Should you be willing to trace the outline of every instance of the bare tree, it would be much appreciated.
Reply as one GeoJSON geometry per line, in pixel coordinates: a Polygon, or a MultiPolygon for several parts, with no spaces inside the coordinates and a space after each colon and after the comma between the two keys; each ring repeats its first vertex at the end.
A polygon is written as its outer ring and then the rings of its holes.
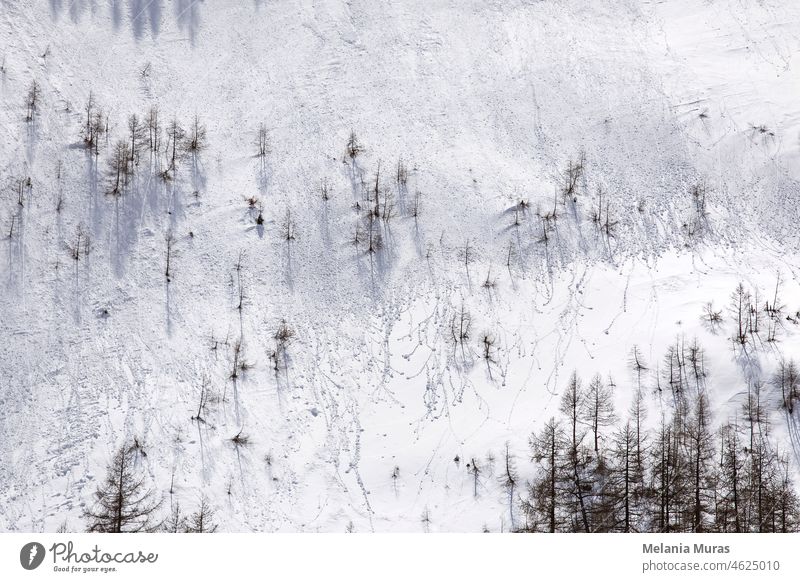
{"type": "Polygon", "coordinates": [[[56,166],[56,179],[58,187],[57,199],[56,206],[56,212],[60,213],[63,207],[64,198],[63,197],[63,187],[62,172],[63,164],[61,159],[58,159],[56,166]]]}
{"type": "Polygon", "coordinates": [[[509,514],[512,531],[516,530],[516,523],[514,511],[515,501],[515,496],[519,481],[519,477],[514,456],[510,451],[510,445],[507,441],[505,445],[503,464],[503,473],[500,479],[501,484],[507,493],[508,499],[509,514]]]}
{"type": "Polygon", "coordinates": [[[357,218],[354,226],[352,236],[350,240],[357,250],[358,248],[364,237],[363,228],[360,219],[357,218]]]}
{"type": "Polygon", "coordinates": [[[109,172],[111,175],[111,182],[108,192],[111,194],[120,194],[126,191],[131,174],[132,160],[129,143],[123,140],[118,140],[116,144],[111,158],[109,161],[109,172]]]}
{"type": "Polygon", "coordinates": [[[422,196],[419,190],[415,190],[414,197],[412,201],[411,210],[411,215],[415,220],[416,223],[420,213],[421,196],[422,196]]]}
{"type": "Polygon", "coordinates": [[[769,429],[768,414],[763,402],[761,391],[763,385],[757,380],[748,382],[747,391],[742,407],[743,418],[747,423],[747,431],[749,435],[749,449],[752,451],[756,445],[759,437],[766,434],[769,429]]]}
{"type": "Polygon", "coordinates": [[[88,522],[87,531],[102,533],[131,533],[156,531],[162,523],[154,521],[161,502],[156,492],[147,486],[143,472],[136,467],[138,452],[136,447],[123,445],[116,453],[108,469],[105,482],[98,486],[95,496],[95,506],[84,514],[88,522]]]}
{"type": "Polygon", "coordinates": [[[469,281],[470,279],[470,275],[469,266],[475,259],[475,254],[473,246],[471,244],[469,239],[466,239],[464,247],[460,251],[461,259],[464,265],[466,274],[469,281]]]}
{"type": "Polygon", "coordinates": [[[395,495],[396,497],[398,494],[398,487],[397,483],[400,475],[400,470],[398,466],[395,466],[393,470],[391,475],[393,487],[395,495]]]}
{"type": "Polygon", "coordinates": [[[429,509],[426,505],[422,514],[421,515],[420,520],[423,526],[424,533],[430,533],[430,529],[431,519],[429,509]]]}
{"type": "Polygon", "coordinates": [[[136,114],[132,114],[128,117],[127,128],[128,126],[129,152],[129,159],[132,164],[137,165],[139,160],[139,155],[141,150],[144,145],[147,128],[136,114]]]}
{"type": "Polygon", "coordinates": [[[382,188],[382,199],[380,211],[380,214],[384,222],[388,222],[393,215],[394,217],[394,207],[395,209],[394,195],[391,189],[387,188],[382,188]]]}
{"type": "Polygon", "coordinates": [[[96,105],[94,99],[93,92],[90,91],[84,110],[86,114],[84,129],[84,140],[89,144],[93,144],[92,133],[91,128],[94,117],[96,105]]]}
{"type": "Polygon", "coordinates": [[[714,308],[713,302],[707,302],[703,308],[703,319],[714,332],[722,322],[722,311],[714,308]]]}
{"type": "Polygon", "coordinates": [[[772,384],[780,391],[781,397],[781,405],[787,410],[790,415],[793,414],[796,399],[800,399],[800,373],[794,360],[780,362],[777,369],[772,378],[772,384]]]}
{"type": "Polygon", "coordinates": [[[186,140],[186,150],[193,155],[199,152],[205,148],[207,144],[207,134],[205,125],[201,123],[198,115],[195,115],[186,140]]]}
{"type": "Polygon", "coordinates": [[[237,310],[241,312],[243,308],[244,300],[245,296],[242,276],[243,268],[243,261],[244,251],[240,251],[238,257],[235,267],[237,288],[237,298],[238,296],[237,310]]]}
{"type": "Polygon", "coordinates": [[[282,320],[273,336],[275,343],[275,347],[270,356],[273,362],[274,370],[277,373],[282,362],[286,366],[287,354],[287,350],[288,346],[295,334],[294,330],[289,326],[286,320],[282,320]]]}
{"type": "Polygon", "coordinates": [[[525,216],[529,203],[523,199],[513,206],[514,221],[511,225],[517,227],[521,225],[521,218],[525,216]]]}
{"type": "Polygon", "coordinates": [[[40,91],[38,83],[34,80],[32,81],[26,96],[26,121],[30,122],[33,121],[38,108],[39,97],[40,91]]]}
{"type": "Polygon", "coordinates": [[[639,474],[644,475],[644,455],[647,438],[647,431],[644,425],[647,417],[647,412],[643,390],[640,388],[635,392],[629,408],[629,413],[630,423],[634,432],[635,442],[635,460],[636,468],[639,474]]]}
{"type": "Polygon", "coordinates": [[[243,433],[244,430],[242,426],[239,432],[230,439],[236,448],[237,447],[245,446],[250,444],[250,437],[243,433]]]}
{"type": "Polygon", "coordinates": [[[378,252],[383,246],[383,239],[379,227],[379,221],[375,219],[378,217],[371,209],[367,214],[367,225],[368,253],[372,254],[378,252]]]}
{"type": "Polygon", "coordinates": [[[644,474],[638,470],[636,458],[637,452],[637,431],[629,420],[614,436],[611,456],[613,464],[611,497],[615,506],[615,521],[613,526],[625,533],[636,531],[636,525],[638,514],[637,505],[639,485],[644,478],[644,474]]]}
{"type": "Polygon", "coordinates": [[[570,496],[575,507],[572,512],[576,517],[576,530],[589,533],[591,529],[589,518],[590,511],[588,493],[591,489],[591,484],[587,472],[587,456],[583,442],[585,435],[581,427],[582,420],[581,415],[585,405],[586,396],[576,373],[573,372],[566,390],[563,395],[560,405],[560,411],[567,417],[569,443],[567,459],[568,464],[570,496]]]}
{"type": "Polygon", "coordinates": [[[330,198],[330,190],[327,176],[325,177],[320,187],[320,193],[323,201],[327,202],[330,198]]]}
{"type": "Polygon", "coordinates": [[[90,240],[89,235],[85,233],[82,226],[78,225],[76,229],[75,240],[74,244],[68,246],[72,258],[76,261],[80,260],[81,256],[85,257],[88,256],[90,248],[90,240]]]}
{"type": "Polygon", "coordinates": [[[11,220],[8,238],[13,238],[15,230],[15,228],[19,218],[19,214],[15,212],[11,214],[11,220]]]}
{"type": "Polygon", "coordinates": [[[707,397],[701,392],[696,396],[692,413],[686,432],[689,467],[688,475],[691,485],[691,500],[689,504],[691,531],[696,532],[704,532],[707,528],[707,516],[712,509],[713,498],[716,491],[716,481],[713,469],[714,442],[710,424],[710,414],[707,397]]]}
{"type": "Polygon", "coordinates": [[[750,292],[746,291],[742,283],[739,283],[731,298],[731,310],[733,314],[735,325],[734,341],[744,348],[748,340],[748,326],[751,309],[751,297],[750,292]]]}
{"type": "Polygon", "coordinates": [[[201,423],[206,423],[205,416],[206,407],[210,398],[209,381],[208,377],[204,377],[201,383],[201,391],[200,391],[198,407],[196,414],[191,417],[191,420],[201,423]]]}
{"type": "Polygon", "coordinates": [[[168,533],[181,533],[184,531],[186,524],[186,517],[181,513],[180,504],[177,500],[171,504],[171,511],[162,524],[161,531],[168,533]]]}
{"type": "Polygon", "coordinates": [[[167,143],[168,161],[168,169],[173,170],[176,168],[180,145],[185,137],[185,131],[174,117],[167,127],[167,135],[168,139],[167,143]]]}
{"type": "Polygon", "coordinates": [[[569,160],[564,178],[564,184],[562,188],[562,193],[565,204],[568,201],[577,202],[577,189],[584,174],[585,160],[585,155],[582,151],[577,160],[569,160]]]}
{"type": "Polygon", "coordinates": [[[539,463],[539,471],[529,489],[532,503],[528,511],[529,517],[533,519],[533,528],[541,521],[546,532],[553,533],[561,529],[561,509],[563,505],[562,496],[565,490],[562,458],[564,449],[567,445],[567,439],[561,423],[552,417],[545,425],[540,433],[531,437],[530,442],[533,460],[539,463]]]}
{"type": "Polygon", "coordinates": [[[483,472],[483,469],[477,463],[474,456],[469,463],[468,462],[466,466],[468,473],[472,476],[473,484],[473,496],[477,499],[478,492],[478,488],[480,483],[479,479],[483,472]]]}
{"type": "Polygon", "coordinates": [[[641,392],[642,384],[642,374],[648,369],[645,361],[638,346],[634,345],[631,351],[629,362],[637,378],[637,387],[641,392]]]}
{"type": "Polygon", "coordinates": [[[359,155],[363,153],[363,148],[358,139],[354,131],[352,129],[347,141],[346,150],[346,155],[354,161],[359,155]]]}
{"type": "Polygon", "coordinates": [[[489,333],[484,333],[482,339],[481,338],[482,346],[483,358],[486,363],[488,372],[491,380],[493,378],[491,364],[494,364],[494,356],[496,339],[489,333]]]}
{"type": "Polygon", "coordinates": [[[259,126],[257,139],[256,142],[258,154],[259,157],[263,158],[269,153],[270,149],[270,145],[267,128],[265,123],[261,123],[259,126]]]}
{"type": "Polygon", "coordinates": [[[213,533],[217,531],[218,526],[214,521],[215,512],[211,506],[207,498],[203,496],[200,501],[199,508],[186,519],[184,533],[213,533]]]}
{"type": "Polygon", "coordinates": [[[584,410],[584,414],[593,433],[593,438],[594,450],[596,454],[600,451],[600,433],[601,429],[611,426],[616,422],[617,418],[613,403],[613,390],[603,381],[599,375],[595,375],[586,392],[583,400],[584,410]]]}
{"type": "Polygon", "coordinates": [[[232,371],[230,375],[231,379],[235,380],[238,378],[242,363],[242,342],[240,338],[233,346],[233,354],[232,371]]]}
{"type": "Polygon", "coordinates": [[[25,206],[26,196],[30,196],[33,188],[31,177],[20,177],[15,179],[14,182],[15,192],[17,201],[17,205],[21,207],[25,206]]]}
{"type": "Polygon", "coordinates": [[[406,164],[402,157],[399,158],[396,166],[395,181],[398,186],[403,187],[407,186],[408,176],[408,169],[406,164]]]}
{"type": "Polygon", "coordinates": [[[171,261],[173,253],[173,247],[175,240],[173,235],[171,231],[168,231],[165,237],[166,247],[166,265],[165,274],[167,283],[171,283],[171,261]]]}
{"type": "Polygon", "coordinates": [[[91,91],[84,109],[86,113],[86,122],[83,131],[83,136],[84,142],[88,150],[93,152],[95,156],[99,156],[99,145],[100,139],[107,129],[107,119],[96,103],[92,92],[91,91]]]}
{"type": "Polygon", "coordinates": [[[157,152],[160,150],[161,142],[161,135],[162,129],[159,118],[159,111],[157,106],[152,106],[148,112],[147,119],[148,141],[148,146],[151,152],[157,152]]]}
{"type": "Polygon", "coordinates": [[[282,238],[287,242],[287,244],[292,242],[296,237],[296,225],[292,217],[291,210],[287,208],[285,214],[281,227],[282,238]]]}
{"type": "Polygon", "coordinates": [[[470,313],[462,304],[458,312],[453,317],[451,321],[451,333],[454,343],[463,345],[465,341],[469,339],[471,330],[472,318],[470,313]]]}

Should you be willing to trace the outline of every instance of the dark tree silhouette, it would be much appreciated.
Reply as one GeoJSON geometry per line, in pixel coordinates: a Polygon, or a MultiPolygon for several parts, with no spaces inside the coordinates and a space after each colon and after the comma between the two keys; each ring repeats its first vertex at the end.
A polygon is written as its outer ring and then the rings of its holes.
{"type": "Polygon", "coordinates": [[[205,497],[202,497],[198,509],[185,520],[184,533],[213,533],[217,530],[218,525],[214,523],[214,511],[205,497]]]}
{"type": "Polygon", "coordinates": [[[140,453],[136,446],[123,445],[116,453],[108,469],[105,482],[99,486],[95,494],[96,501],[94,508],[84,513],[88,523],[87,531],[101,533],[124,533],[153,532],[162,524],[154,519],[161,503],[157,493],[146,484],[146,479],[137,464],[140,453]]]}
{"type": "Polygon", "coordinates": [[[533,501],[533,518],[529,524],[529,529],[535,529],[538,524],[546,531],[552,533],[559,531],[561,523],[560,510],[564,479],[562,465],[563,450],[567,445],[567,439],[559,421],[552,417],[539,434],[531,437],[530,443],[533,455],[533,459],[539,463],[539,472],[530,487],[530,494],[533,501]]]}
{"type": "Polygon", "coordinates": [[[598,453],[600,449],[600,432],[603,428],[614,425],[616,418],[616,414],[613,405],[613,393],[611,387],[605,383],[599,375],[595,375],[586,393],[584,400],[585,415],[587,422],[591,428],[593,436],[593,444],[595,453],[598,453]]]}
{"type": "Polygon", "coordinates": [[[38,108],[38,106],[40,91],[38,83],[34,80],[30,86],[26,98],[26,121],[30,122],[33,121],[38,108]]]}

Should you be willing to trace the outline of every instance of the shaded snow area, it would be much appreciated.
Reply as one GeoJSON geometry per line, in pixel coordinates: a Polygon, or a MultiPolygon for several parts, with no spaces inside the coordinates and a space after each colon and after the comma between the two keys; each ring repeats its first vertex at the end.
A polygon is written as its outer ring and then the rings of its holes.
{"type": "MultiPolygon", "coordinates": [[[[334,0],[274,1],[58,0],[27,2],[2,1],[0,15],[0,531],[82,531],[118,447],[135,444],[137,471],[161,499],[164,516],[178,504],[190,514],[205,498],[221,531],[503,531],[548,528],[529,507],[546,460],[535,460],[530,441],[554,415],[570,428],[559,408],[574,370],[586,390],[597,373],[618,417],[598,438],[609,450],[639,387],[646,407],[652,454],[659,424],[686,401],[708,398],[711,432],[730,420],[745,430],[747,395],[758,392],[764,417],[756,423],[798,487],[800,398],[774,380],[800,354],[800,4],[790,0],[676,0],[668,2],[581,0],[334,0]],[[153,107],[159,115],[156,152],[148,128],[153,107]],[[134,113],[142,129],[132,139],[128,118],[134,113]],[[516,483],[510,492],[506,458],[516,483]]],[[[591,423],[582,416],[579,426],[590,458],[594,447],[591,423]]],[[[559,508],[561,530],[586,525],[567,516],[572,499],[559,508]]],[[[717,484],[696,519],[711,523],[717,484]]]]}

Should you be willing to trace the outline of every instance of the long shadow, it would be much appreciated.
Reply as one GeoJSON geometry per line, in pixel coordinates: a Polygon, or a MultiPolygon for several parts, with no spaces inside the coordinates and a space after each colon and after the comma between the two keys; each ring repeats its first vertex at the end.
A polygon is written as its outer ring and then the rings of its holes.
{"type": "Polygon", "coordinates": [[[194,195],[198,196],[205,191],[207,181],[205,169],[198,158],[197,154],[192,154],[192,172],[191,176],[192,180],[192,190],[194,195]]]}
{"type": "Polygon", "coordinates": [[[169,217],[169,224],[171,229],[175,230],[179,221],[184,217],[183,194],[179,173],[175,171],[171,180],[165,183],[167,203],[167,213],[169,217]]]}
{"type": "Polygon", "coordinates": [[[238,379],[234,377],[233,382],[233,388],[234,410],[234,415],[235,421],[237,425],[241,425],[240,402],[239,394],[238,379]]]}
{"type": "Polygon", "coordinates": [[[7,266],[6,271],[7,275],[6,282],[6,288],[11,292],[15,292],[19,290],[20,271],[22,267],[22,255],[24,231],[24,221],[22,212],[16,212],[12,216],[15,231],[13,236],[7,236],[10,232],[10,228],[4,235],[8,243],[7,260],[7,266]]]}
{"type": "Polygon", "coordinates": [[[205,449],[205,445],[203,437],[203,430],[200,423],[198,421],[197,425],[198,429],[198,439],[200,450],[200,456],[201,470],[203,477],[203,482],[207,484],[210,480],[209,469],[206,459],[205,449]]]}
{"type": "Polygon", "coordinates": [[[97,0],[50,0],[51,17],[56,21],[64,10],[68,11],[70,18],[73,22],[77,22],[84,13],[88,6],[93,13],[97,8],[97,0]]]}
{"type": "Polygon", "coordinates": [[[63,4],[62,0],[49,0],[52,18],[57,19],[60,15],[61,11],[63,7],[62,4],[63,4]]]}
{"type": "Polygon", "coordinates": [[[74,286],[73,290],[74,296],[74,320],[76,324],[80,324],[82,315],[81,308],[81,299],[80,276],[80,260],[73,260],[74,266],[74,277],[73,275],[74,286]]]}
{"type": "Polygon", "coordinates": [[[176,18],[179,28],[186,31],[189,36],[190,43],[194,46],[200,23],[200,12],[199,5],[203,0],[177,0],[174,4],[176,18]]]}
{"type": "Polygon", "coordinates": [[[294,276],[292,258],[292,241],[287,241],[285,245],[282,243],[284,258],[284,264],[286,265],[285,272],[285,281],[289,292],[294,292],[294,276]]]}
{"type": "Polygon", "coordinates": [[[159,220],[166,211],[166,208],[161,205],[166,203],[168,193],[165,180],[161,176],[163,169],[156,155],[151,154],[150,163],[149,178],[143,193],[144,198],[143,202],[144,208],[149,209],[159,220]]]}
{"type": "Polygon", "coordinates": [[[110,7],[113,27],[115,31],[119,30],[122,23],[122,0],[111,0],[111,5],[110,7]]]}
{"type": "Polygon", "coordinates": [[[165,280],[165,318],[167,334],[170,338],[172,335],[172,319],[171,296],[171,283],[165,280]]]}
{"type": "Polygon", "coordinates": [[[160,31],[160,27],[162,11],[161,0],[128,0],[128,8],[132,31],[135,39],[140,40],[144,35],[146,26],[149,21],[150,30],[153,37],[156,37],[160,31]]]}
{"type": "Polygon", "coordinates": [[[161,0],[151,0],[148,6],[149,18],[150,26],[153,37],[157,37],[160,32],[160,28],[162,15],[162,4],[161,0]]]}
{"type": "Polygon", "coordinates": [[[105,214],[105,202],[101,184],[101,173],[99,167],[100,159],[91,151],[87,150],[86,154],[87,164],[87,169],[86,182],[89,188],[89,198],[90,214],[92,219],[91,226],[91,233],[93,237],[97,238],[101,230],[105,214]]]}
{"type": "Polygon", "coordinates": [[[26,131],[27,135],[26,148],[26,153],[28,165],[33,165],[36,152],[36,148],[38,139],[38,126],[36,117],[27,123],[26,131]]]}
{"type": "MultiPolygon", "coordinates": [[[[127,16],[129,20],[133,36],[138,41],[144,38],[148,26],[153,39],[159,35],[163,16],[163,0],[109,0],[109,8],[113,27],[115,31],[119,30],[123,25],[125,17],[125,4],[127,4],[127,16]]],[[[58,21],[63,12],[68,12],[70,19],[76,24],[87,10],[94,14],[99,8],[100,0],[49,0],[51,16],[54,21],[58,21]]],[[[194,41],[199,25],[199,12],[196,6],[198,0],[180,0],[176,4],[176,16],[181,28],[189,28],[190,38],[194,41]]]]}
{"type": "Polygon", "coordinates": [[[267,195],[272,176],[271,169],[264,156],[259,156],[259,162],[257,168],[256,177],[259,193],[263,199],[267,195]]]}

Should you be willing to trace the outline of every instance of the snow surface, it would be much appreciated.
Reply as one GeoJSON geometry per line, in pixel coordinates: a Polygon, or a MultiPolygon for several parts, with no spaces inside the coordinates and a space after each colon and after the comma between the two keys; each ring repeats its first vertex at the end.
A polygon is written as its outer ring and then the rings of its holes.
{"type": "MultiPolygon", "coordinates": [[[[748,377],[767,378],[781,358],[800,357],[799,329],[787,321],[776,344],[763,344],[746,359],[733,357],[728,321],[715,333],[700,320],[706,301],[724,310],[738,282],[769,296],[779,276],[787,314],[800,310],[800,187],[800,4],[789,0],[676,0],[668,2],[544,0],[222,2],[178,0],[54,0],[32,3],[0,1],[0,224],[0,531],[82,530],[81,515],[117,446],[135,436],[147,452],[144,468],[163,492],[190,510],[205,493],[224,531],[504,531],[514,527],[497,474],[484,474],[476,497],[465,464],[474,458],[488,467],[509,442],[524,478],[532,477],[527,437],[554,413],[569,374],[614,376],[619,409],[625,411],[635,382],[627,357],[635,344],[654,366],[677,337],[697,338],[707,351],[710,395],[718,422],[737,412],[748,377]],[[208,148],[165,183],[142,161],[130,191],[119,197],[105,195],[104,160],[132,112],[143,116],[152,104],[187,125],[196,113],[208,128],[208,148]],[[386,187],[401,156],[410,168],[408,192],[395,192],[397,210],[375,255],[353,245],[361,180],[372,181],[380,159],[386,187]],[[557,240],[543,246],[536,208],[548,208],[568,166],[583,151],[587,165],[577,202],[559,221],[557,240]],[[81,142],[82,110],[90,92],[109,115],[112,135],[95,172],[81,142]],[[618,224],[613,238],[603,236],[589,218],[602,186],[618,224]],[[472,313],[473,331],[467,351],[453,347],[449,322],[463,306],[472,313]],[[285,365],[275,374],[269,354],[282,319],[294,330],[285,365]],[[708,186],[708,221],[691,237],[694,184],[708,186]],[[79,225],[91,236],[91,253],[75,262],[68,251],[79,225]],[[204,376],[215,394],[203,424],[193,421],[204,376]],[[33,79],[42,87],[38,116],[25,122],[25,95],[33,79]],[[253,154],[260,122],[268,126],[272,149],[264,162],[253,154]],[[233,347],[240,338],[249,368],[231,381],[233,347]],[[343,153],[351,129],[366,147],[353,166],[343,153]],[[31,176],[33,188],[23,207],[17,205],[14,178],[31,176]],[[279,234],[287,208],[296,222],[297,238],[289,244],[279,234]],[[483,331],[497,340],[493,365],[480,358],[483,331]],[[167,232],[175,237],[170,284],[164,277],[167,232]],[[245,302],[239,312],[235,265],[241,252],[245,302]],[[263,200],[265,223],[259,228],[246,198],[263,200]],[[408,212],[416,189],[423,195],[418,219],[408,212]],[[530,206],[516,227],[513,208],[523,198],[530,206]],[[332,198],[324,203],[318,189],[327,177],[332,198]],[[229,440],[242,430],[250,443],[237,447],[229,440]],[[469,243],[474,259],[465,265],[463,251],[469,243]]],[[[794,431],[775,406],[777,438],[795,448],[794,431]]],[[[664,405],[648,379],[651,418],[664,405]]]]}

